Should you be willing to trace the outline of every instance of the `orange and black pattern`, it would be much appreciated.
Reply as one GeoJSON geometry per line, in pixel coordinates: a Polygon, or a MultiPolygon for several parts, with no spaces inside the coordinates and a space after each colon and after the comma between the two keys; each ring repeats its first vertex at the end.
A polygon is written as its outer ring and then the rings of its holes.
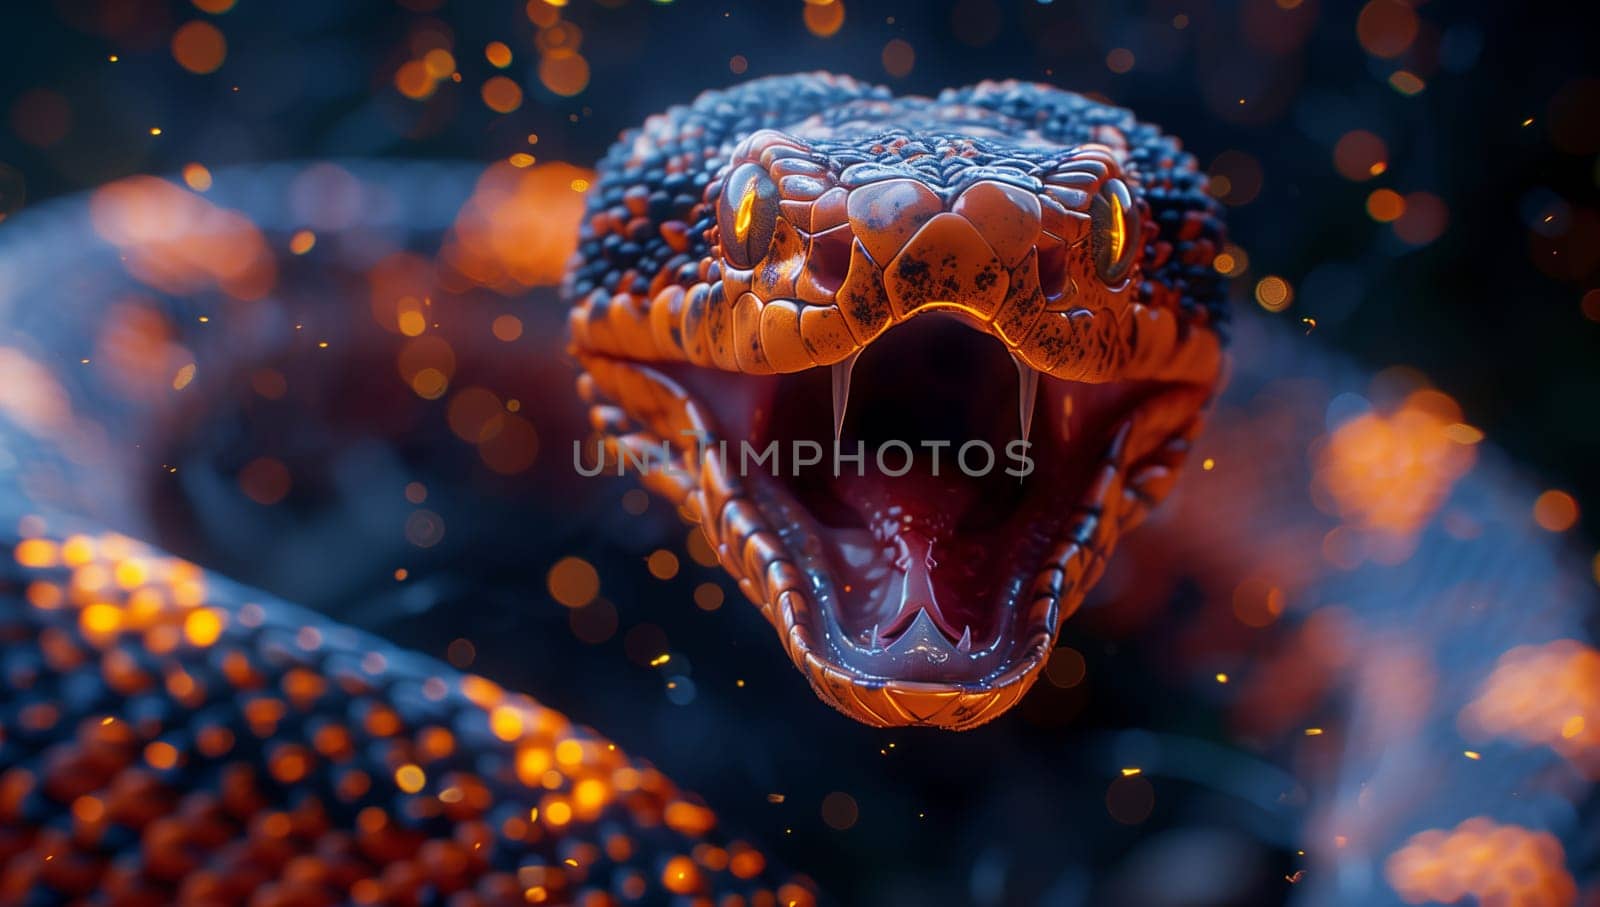
{"type": "Polygon", "coordinates": [[[790,907],[815,903],[809,881],[776,874],[752,845],[716,836],[714,814],[648,765],[631,759],[603,738],[527,697],[270,599],[117,534],[54,534],[32,517],[0,567],[0,672],[8,692],[0,702],[0,904],[218,905],[421,904],[477,905],[670,903],[790,907]]]}
{"type": "Polygon", "coordinates": [[[897,96],[847,77],[818,73],[757,79],[670,109],[625,134],[600,163],[567,285],[574,348],[582,353],[640,361],[680,361],[750,374],[789,373],[844,360],[908,317],[955,300],[1034,367],[1070,380],[1188,376],[1215,356],[1210,343],[1191,343],[1192,334],[1221,335],[1228,317],[1224,278],[1211,265],[1226,235],[1219,203],[1205,191],[1205,176],[1175,138],[1117,108],[1042,84],[995,82],[946,91],[936,99],[897,96]],[[1127,194],[1128,237],[1114,264],[1088,226],[1112,185],[1127,194]],[[772,199],[741,244],[719,236],[719,210],[737,202],[756,174],[772,199]],[[920,246],[994,248],[987,264],[940,262],[915,253],[920,246]],[[1071,275],[1098,267],[1108,281],[1077,281],[1071,275]],[[1032,208],[1028,223],[1007,224],[1017,211],[1032,208]]]}

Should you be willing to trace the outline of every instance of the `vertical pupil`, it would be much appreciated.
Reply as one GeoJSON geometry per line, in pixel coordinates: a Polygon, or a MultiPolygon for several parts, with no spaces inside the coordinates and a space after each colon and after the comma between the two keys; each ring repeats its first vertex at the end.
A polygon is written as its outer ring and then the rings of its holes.
{"type": "Polygon", "coordinates": [[[742,242],[746,239],[753,219],[753,210],[757,195],[756,188],[753,182],[746,190],[739,204],[735,219],[734,228],[737,239],[742,242]]]}
{"type": "Polygon", "coordinates": [[[1109,261],[1113,268],[1120,262],[1126,241],[1124,215],[1119,198],[1114,194],[1109,197],[1110,204],[1111,220],[1109,235],[1109,261]]]}

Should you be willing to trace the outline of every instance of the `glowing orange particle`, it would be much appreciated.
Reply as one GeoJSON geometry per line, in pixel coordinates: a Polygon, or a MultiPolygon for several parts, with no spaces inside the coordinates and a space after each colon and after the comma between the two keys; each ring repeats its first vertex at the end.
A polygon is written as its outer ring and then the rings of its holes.
{"type": "Polygon", "coordinates": [[[186,185],[191,189],[198,192],[203,192],[210,189],[213,182],[211,174],[207,168],[198,163],[190,163],[185,165],[182,171],[182,175],[186,185]]]}
{"type": "Polygon", "coordinates": [[[1338,427],[1317,456],[1313,496],[1319,508],[1337,514],[1359,528],[1408,537],[1429,520],[1456,480],[1473,465],[1475,449],[1452,438],[1461,434],[1450,427],[1460,422],[1460,407],[1448,396],[1433,390],[1418,390],[1407,397],[1398,410],[1386,415],[1369,412],[1338,427]]]}
{"type": "Polygon", "coordinates": [[[572,795],[574,804],[579,812],[591,816],[597,814],[608,798],[609,790],[604,782],[595,778],[588,778],[579,782],[574,786],[572,795]]]}
{"type": "Polygon", "coordinates": [[[827,38],[833,36],[842,28],[845,18],[845,8],[843,0],[832,0],[832,2],[821,3],[807,2],[804,7],[803,14],[804,25],[811,34],[820,38],[827,38]]]}
{"type": "Polygon", "coordinates": [[[436,81],[448,78],[455,71],[456,63],[454,56],[448,51],[441,48],[435,48],[427,52],[423,58],[423,63],[428,75],[436,81]]]}
{"type": "Polygon", "coordinates": [[[697,607],[704,611],[715,611],[723,604],[725,595],[721,587],[714,583],[706,582],[696,587],[693,597],[697,607]]]}
{"type": "Polygon", "coordinates": [[[397,313],[396,320],[397,327],[400,333],[409,337],[419,336],[426,331],[427,319],[423,312],[414,308],[404,308],[397,313]]]}
{"type": "Polygon", "coordinates": [[[417,395],[425,399],[437,399],[443,395],[448,386],[448,376],[438,368],[429,367],[421,369],[417,372],[412,382],[412,388],[417,395]]]}
{"type": "Polygon", "coordinates": [[[85,795],[77,798],[73,803],[71,808],[74,818],[83,823],[90,824],[98,822],[104,817],[105,809],[102,801],[90,795],[85,795]]]}
{"type": "Polygon", "coordinates": [[[535,44],[539,52],[547,57],[565,57],[575,55],[582,43],[582,32],[575,23],[558,20],[547,27],[541,29],[536,36],[535,44]]]}
{"type": "Polygon", "coordinates": [[[1575,881],[1565,867],[1565,855],[1558,839],[1548,832],[1538,832],[1516,825],[1500,825],[1482,816],[1466,820],[1452,830],[1432,829],[1415,834],[1385,862],[1385,877],[1401,898],[1411,903],[1435,902],[1456,903],[1469,896],[1481,904],[1529,904],[1572,905],[1578,900],[1575,881]]]}
{"type": "Polygon", "coordinates": [[[748,879],[758,876],[765,868],[765,858],[760,852],[752,848],[747,847],[736,850],[731,857],[729,869],[737,878],[748,879]]]}
{"type": "Polygon", "coordinates": [[[1582,296],[1580,302],[1580,310],[1584,317],[1591,321],[1600,322],[1600,289],[1591,289],[1582,296]]]}
{"type": "Polygon", "coordinates": [[[216,15],[224,14],[234,7],[238,0],[192,0],[194,6],[204,12],[216,15]]]}
{"type": "Polygon", "coordinates": [[[541,58],[538,70],[540,81],[548,90],[557,95],[569,97],[579,94],[587,87],[590,77],[589,65],[583,56],[575,53],[568,55],[560,55],[548,54],[541,58]]]}
{"type": "Polygon", "coordinates": [[[1268,311],[1274,312],[1281,311],[1289,306],[1293,298],[1293,291],[1287,281],[1280,277],[1274,276],[1268,276],[1261,279],[1256,285],[1254,295],[1259,305],[1268,311]]]}
{"type": "Polygon", "coordinates": [[[1544,492],[1536,499],[1533,509],[1534,520],[1541,528],[1551,532],[1563,532],[1571,528],[1577,521],[1580,512],[1577,503],[1571,495],[1563,491],[1552,489],[1544,492]]]}
{"type": "Polygon", "coordinates": [[[584,200],[570,188],[580,180],[586,188],[590,172],[558,162],[523,168],[503,161],[490,167],[480,180],[474,194],[462,208],[440,256],[446,266],[472,284],[515,293],[532,286],[556,285],[561,280],[568,259],[576,248],[579,223],[583,216],[584,200]]]}
{"type": "Polygon", "coordinates": [[[663,580],[670,579],[677,575],[679,568],[678,557],[671,552],[664,549],[659,549],[648,556],[647,565],[650,573],[655,577],[663,580]]]}
{"type": "Polygon", "coordinates": [[[511,706],[498,706],[490,712],[490,728],[496,737],[507,742],[513,742],[522,736],[524,730],[523,717],[520,710],[511,706]]]}
{"type": "Polygon", "coordinates": [[[1387,146],[1381,138],[1369,131],[1357,129],[1344,134],[1335,145],[1333,156],[1336,170],[1346,179],[1357,182],[1369,179],[1386,171],[1387,167],[1387,146]]]}
{"type": "Polygon", "coordinates": [[[697,892],[703,884],[700,870],[688,856],[677,855],[669,859],[662,872],[661,881],[662,885],[675,894],[688,895],[697,892]]]}
{"type": "Polygon", "coordinates": [[[394,777],[396,785],[404,792],[413,794],[422,790],[426,783],[426,775],[418,765],[407,763],[396,769],[394,777]]]}
{"type": "Polygon", "coordinates": [[[556,799],[547,804],[543,811],[545,821],[549,824],[555,826],[562,826],[571,821],[573,813],[571,806],[563,800],[556,799]]]}
{"type": "Polygon", "coordinates": [[[19,565],[32,568],[46,568],[55,566],[58,562],[58,553],[56,545],[52,542],[44,539],[26,539],[19,543],[16,548],[14,554],[16,560],[19,565]]]}
{"type": "Polygon", "coordinates": [[[431,77],[425,64],[420,61],[412,60],[403,64],[397,69],[394,79],[396,90],[406,97],[413,100],[424,100],[435,91],[436,80],[431,77]]]}
{"type": "Polygon", "coordinates": [[[859,817],[859,808],[854,798],[846,792],[834,791],[825,796],[822,802],[821,813],[823,820],[829,827],[840,831],[847,830],[855,825],[859,817]]]}
{"type": "Polygon", "coordinates": [[[315,232],[309,230],[299,230],[291,237],[289,248],[294,255],[302,255],[308,253],[315,246],[316,240],[315,232]]]}
{"type": "Polygon", "coordinates": [[[902,39],[896,38],[886,43],[881,54],[881,63],[888,74],[896,78],[902,78],[909,74],[915,66],[915,51],[909,43],[902,39]]]}
{"type": "Polygon", "coordinates": [[[1409,96],[1419,93],[1426,88],[1426,82],[1414,73],[1401,69],[1391,74],[1389,81],[1392,87],[1401,94],[1409,96]]]}
{"type": "Polygon", "coordinates": [[[516,341],[523,334],[523,323],[517,316],[507,314],[496,317],[492,323],[491,330],[496,339],[506,342],[516,341]]]}
{"type": "Polygon", "coordinates": [[[521,87],[513,80],[505,76],[494,76],[485,82],[481,90],[481,95],[484,102],[490,109],[502,114],[514,111],[521,106],[523,98],[521,87]]]}
{"type": "Polygon", "coordinates": [[[578,557],[566,557],[557,562],[550,570],[547,576],[547,585],[552,596],[561,604],[570,608],[578,608],[587,605],[599,594],[599,579],[597,571],[589,562],[578,557]]]}
{"type": "Polygon", "coordinates": [[[163,741],[153,741],[144,748],[144,756],[146,763],[157,770],[168,770],[176,766],[179,754],[176,748],[172,745],[163,741]]]}
{"type": "Polygon", "coordinates": [[[184,621],[184,636],[191,645],[198,647],[207,647],[215,643],[220,636],[225,626],[224,614],[216,609],[202,608],[189,612],[184,621]]]}
{"type": "MultiPolygon", "coordinates": [[[[188,294],[216,286],[238,299],[259,299],[271,289],[276,275],[273,257],[257,227],[241,214],[216,207],[203,198],[168,181],[146,176],[133,176],[104,185],[91,194],[90,218],[97,234],[123,251],[128,270],[141,280],[169,293],[188,294]]],[[[161,332],[165,326],[141,307],[130,306],[113,311],[123,330],[161,332]]],[[[122,351],[122,367],[133,373],[142,366],[147,372],[169,363],[165,356],[136,360],[136,352],[122,351]]]]}
{"type": "Polygon", "coordinates": [[[1419,20],[1411,4],[1402,0],[1371,0],[1362,8],[1357,21],[1357,36],[1363,48],[1370,54],[1381,58],[1390,59],[1400,56],[1412,45],[1419,31],[1419,20]]]}
{"type": "Polygon", "coordinates": [[[548,2],[548,0],[528,0],[525,9],[526,16],[534,25],[540,28],[547,28],[560,20],[560,14],[558,6],[564,6],[566,2],[556,3],[548,2]]]}
{"type": "Polygon", "coordinates": [[[1404,213],[1405,205],[1404,199],[1395,191],[1388,189],[1377,189],[1368,196],[1366,205],[1368,213],[1375,221],[1386,223],[1395,221],[1404,213]]]}
{"type": "Polygon", "coordinates": [[[558,743],[555,749],[556,762],[565,767],[571,768],[580,765],[584,758],[584,747],[582,743],[573,739],[566,739],[558,743]]]}
{"type": "Polygon", "coordinates": [[[1513,647],[1502,656],[1472,702],[1460,714],[1460,724],[1467,733],[1508,737],[1551,747],[1592,778],[1600,778],[1600,651],[1575,640],[1565,639],[1544,644],[1513,647]]]}
{"type": "Polygon", "coordinates": [[[485,56],[488,62],[497,68],[503,69],[511,64],[513,57],[511,49],[503,42],[495,41],[487,45],[485,49],[485,56]]]}
{"type": "MultiPolygon", "coordinates": [[[[309,754],[303,747],[296,745],[286,745],[276,749],[268,761],[268,770],[275,779],[284,784],[294,784],[304,779],[310,770],[311,762],[309,754]]],[[[283,835],[288,832],[287,816],[283,816],[283,835]]]]}
{"type": "Polygon", "coordinates": [[[122,613],[116,606],[102,602],[88,605],[79,614],[80,625],[85,634],[104,635],[114,633],[120,629],[122,624],[122,613]]]}
{"type": "Polygon", "coordinates": [[[195,20],[185,24],[175,32],[171,41],[172,54],[180,66],[194,74],[208,74],[220,68],[226,56],[226,41],[221,31],[209,22],[195,20]]]}
{"type": "Polygon", "coordinates": [[[241,489],[247,497],[259,504],[268,506],[278,503],[288,494],[291,486],[291,478],[288,468],[279,460],[268,457],[262,457],[249,462],[239,473],[238,482],[241,489]]]}

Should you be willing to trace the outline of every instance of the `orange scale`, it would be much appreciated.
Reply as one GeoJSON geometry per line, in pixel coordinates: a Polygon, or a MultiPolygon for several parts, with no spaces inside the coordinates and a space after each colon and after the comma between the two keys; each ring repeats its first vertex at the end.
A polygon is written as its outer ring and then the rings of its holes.
{"type": "Polygon", "coordinates": [[[927,222],[884,270],[884,284],[896,317],[904,318],[929,305],[953,306],[983,321],[992,318],[1004,298],[1009,285],[1008,273],[989,245],[968,220],[957,214],[937,214],[927,222]]]}
{"type": "MultiPolygon", "coordinates": [[[[856,237],[875,262],[886,262],[892,259],[922,226],[943,210],[943,204],[933,192],[920,182],[912,179],[892,179],[868,184],[850,191],[846,200],[846,214],[856,237]]],[[[814,216],[813,229],[820,229],[814,216]]]]}
{"type": "Polygon", "coordinates": [[[1042,207],[1037,195],[1012,185],[993,181],[981,181],[963,192],[952,208],[953,212],[966,218],[978,231],[1007,268],[1015,268],[1036,244],[1041,230],[1042,207]]]}

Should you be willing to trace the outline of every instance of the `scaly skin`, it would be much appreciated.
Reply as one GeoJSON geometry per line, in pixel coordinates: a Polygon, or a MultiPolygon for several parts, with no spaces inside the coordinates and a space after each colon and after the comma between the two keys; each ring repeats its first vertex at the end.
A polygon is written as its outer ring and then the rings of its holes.
{"type": "MultiPolygon", "coordinates": [[[[366,298],[386,302],[376,278],[413,259],[407,248],[435,250],[483,167],[282,165],[219,172],[206,196],[143,177],[10,218],[0,242],[0,683],[0,904],[105,903],[133,905],[530,904],[704,903],[766,905],[815,903],[810,882],[783,874],[752,846],[722,832],[706,804],[595,733],[525,696],[239,584],[149,545],[191,499],[227,500],[206,485],[208,468],[250,423],[312,454],[294,480],[311,483],[316,464],[347,443],[378,444],[424,427],[429,407],[394,370],[409,338],[380,326],[366,298]],[[367,199],[360,212],[318,226],[318,248],[302,256],[285,252],[308,209],[342,193],[367,199]],[[251,384],[266,369],[281,385],[251,384]],[[308,196],[308,184],[338,190],[308,196]]],[[[516,386],[487,378],[488,311],[520,305],[441,287],[428,270],[392,290],[444,304],[422,348],[458,350],[457,380],[516,386]]],[[[344,574],[303,549],[286,575],[308,574],[346,591],[316,597],[323,608],[342,608],[373,558],[385,576],[402,557],[345,523],[339,559],[356,569],[344,574]]],[[[565,369],[559,377],[516,365],[535,390],[565,384],[565,369]]],[[[269,564],[275,552],[257,538],[235,554],[269,564]]],[[[563,433],[562,408],[538,412],[540,430],[563,433]]],[[[205,546],[226,551],[230,526],[211,524],[205,546]]],[[[381,502],[344,500],[336,509],[355,513],[381,502]]],[[[559,327],[524,311],[530,329],[559,327]]],[[[569,472],[550,470],[558,485],[572,486],[569,472]]]]}
{"type": "MultiPolygon", "coordinates": [[[[672,109],[624,135],[601,165],[568,284],[573,349],[587,372],[579,386],[616,458],[642,463],[644,453],[672,443],[675,470],[643,469],[644,479],[703,528],[728,572],[774,625],[790,657],[825,701],[869,724],[972,728],[1010,709],[1037,677],[1064,621],[1094,584],[1117,541],[1169,488],[1222,369],[1223,289],[1211,262],[1223,239],[1220,216],[1190,155],[1127,112],[1046,86],[1006,82],[948,91],[936,99],[893,98],[884,89],[821,74],[759,79],[672,109]],[[776,396],[775,379],[738,382],[720,375],[774,376],[834,367],[835,393],[873,394],[848,380],[861,351],[930,313],[950,317],[998,341],[1043,398],[1039,421],[1066,449],[1043,448],[1049,460],[1085,464],[1070,488],[1027,492],[1060,496],[1034,558],[992,578],[1008,588],[998,603],[936,595],[848,628],[837,603],[853,591],[836,558],[815,555],[818,537],[782,490],[737,474],[710,453],[718,443],[745,441],[761,420],[806,403],[776,396]],[[948,612],[987,609],[998,627],[993,639],[975,640],[948,612]],[[912,640],[924,614],[943,628],[912,640]]],[[[929,495],[911,497],[935,510],[925,526],[897,525],[877,531],[877,545],[903,556],[868,595],[893,596],[892,583],[915,583],[910,550],[924,550],[933,582],[982,554],[962,552],[929,495]]],[[[1031,389],[1022,401],[1024,425],[1036,411],[1031,389]]]]}

